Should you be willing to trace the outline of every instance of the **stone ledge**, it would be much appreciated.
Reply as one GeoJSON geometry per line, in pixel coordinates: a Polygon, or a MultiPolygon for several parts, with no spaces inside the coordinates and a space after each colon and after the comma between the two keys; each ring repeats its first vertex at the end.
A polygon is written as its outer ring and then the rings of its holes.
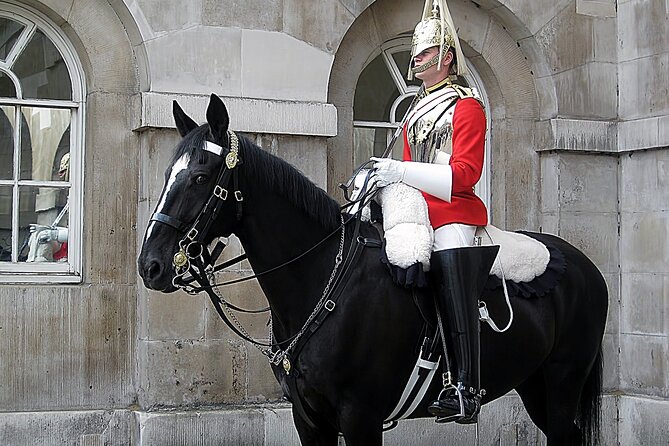
{"type": "Polygon", "coordinates": [[[623,152],[662,147],[669,147],[669,116],[663,116],[619,122],[618,129],[619,152],[623,152]]]}
{"type": "Polygon", "coordinates": [[[612,154],[651,149],[669,147],[669,116],[664,116],[617,122],[613,121],[602,121],[579,119],[555,118],[539,123],[549,122],[551,130],[551,134],[546,147],[538,147],[537,152],[553,151],[594,152],[612,154]]]}
{"type": "MultiPolygon", "coordinates": [[[[334,105],[325,103],[309,102],[298,102],[230,97],[222,97],[229,111],[232,129],[243,132],[254,133],[298,135],[328,137],[337,136],[337,113],[334,105]]],[[[203,95],[191,95],[155,92],[143,92],[141,96],[141,113],[140,122],[134,126],[134,131],[142,131],[152,128],[175,128],[172,115],[172,101],[177,100],[183,109],[197,122],[204,122],[209,96],[203,95]]]]}
{"type": "Polygon", "coordinates": [[[617,143],[618,139],[616,130],[617,126],[615,122],[609,121],[599,121],[556,118],[550,120],[550,124],[552,131],[552,146],[538,149],[539,151],[556,150],[560,150],[582,152],[614,153],[618,151],[617,143]]]}
{"type": "Polygon", "coordinates": [[[616,2],[613,0],[576,0],[576,13],[578,14],[596,17],[617,17],[616,2]]]}

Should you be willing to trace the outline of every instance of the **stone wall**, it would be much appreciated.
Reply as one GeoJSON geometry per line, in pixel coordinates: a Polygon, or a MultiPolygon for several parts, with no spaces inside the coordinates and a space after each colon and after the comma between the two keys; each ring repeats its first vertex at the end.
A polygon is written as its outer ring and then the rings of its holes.
{"type": "Polygon", "coordinates": [[[669,135],[667,131],[669,120],[669,78],[664,68],[669,60],[669,4],[661,0],[639,1],[618,1],[618,38],[619,114],[620,186],[619,190],[621,282],[620,305],[620,390],[622,394],[620,405],[620,444],[652,444],[658,438],[669,439],[669,433],[656,420],[669,417],[669,253],[669,148],[669,135]]]}
{"type": "Polygon", "coordinates": [[[84,243],[82,283],[77,285],[3,285],[0,291],[0,445],[51,444],[95,444],[100,434],[109,430],[110,444],[127,444],[132,427],[130,407],[138,401],[135,382],[137,330],[136,230],[139,138],[131,131],[139,109],[135,98],[139,90],[138,71],[130,40],[118,15],[108,2],[70,1],[22,1],[42,13],[57,26],[75,48],[84,72],[86,96],[84,171],[84,243]]]}
{"type": "MultiPolygon", "coordinates": [[[[138,245],[162,187],[163,173],[177,139],[171,119],[171,101],[177,98],[186,112],[202,123],[209,93],[221,94],[230,111],[232,128],[244,132],[265,149],[289,161],[331,194],[352,169],[352,103],[358,75],[387,39],[411,31],[421,13],[422,1],[386,0],[249,0],[190,0],[186,2],[155,0],[26,0],[58,25],[76,48],[84,68],[88,95],[86,107],[84,284],[76,286],[3,286],[0,296],[0,444],[119,444],[207,444],[285,445],[298,443],[289,413],[264,357],[225,328],[203,296],[153,294],[139,284],[135,264],[138,245]]],[[[449,0],[466,54],[482,79],[491,105],[492,221],[501,228],[539,230],[560,235],[585,251],[605,275],[611,297],[604,344],[603,444],[640,445],[666,444],[669,435],[664,422],[669,416],[669,259],[667,207],[669,202],[669,77],[669,7],[665,0],[449,0]]],[[[430,420],[407,422],[385,436],[385,444],[431,444],[445,434],[456,444],[488,444],[544,444],[513,393],[484,408],[479,427],[433,427],[430,420]]],[[[232,301],[252,308],[266,305],[258,286],[251,283],[224,290],[232,301]]],[[[265,316],[242,318],[254,336],[267,335],[265,316]]],[[[224,255],[233,256],[241,251],[234,241],[224,255]]],[[[230,278],[251,273],[244,263],[230,278]]]]}

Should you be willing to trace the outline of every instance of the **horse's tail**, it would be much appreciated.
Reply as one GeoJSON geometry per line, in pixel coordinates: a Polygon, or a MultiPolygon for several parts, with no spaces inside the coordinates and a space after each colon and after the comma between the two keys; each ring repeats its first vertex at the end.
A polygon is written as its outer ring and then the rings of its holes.
{"type": "Polygon", "coordinates": [[[600,423],[601,395],[602,391],[602,367],[603,365],[601,345],[592,367],[583,387],[579,403],[577,419],[581,430],[581,443],[584,445],[599,445],[600,423]]]}

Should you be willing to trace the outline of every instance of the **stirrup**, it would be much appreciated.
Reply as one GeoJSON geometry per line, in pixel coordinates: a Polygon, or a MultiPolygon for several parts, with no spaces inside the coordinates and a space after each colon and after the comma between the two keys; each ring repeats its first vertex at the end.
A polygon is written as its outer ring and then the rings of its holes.
{"type": "MultiPolygon", "coordinates": [[[[437,416],[435,422],[440,423],[445,423],[458,420],[465,416],[464,409],[464,402],[461,388],[451,383],[444,387],[440,392],[437,398],[437,402],[438,401],[442,400],[444,393],[453,391],[458,397],[460,412],[456,414],[450,416],[442,417],[437,416]]],[[[446,396],[451,396],[450,393],[446,396]]]]}
{"type": "Polygon", "coordinates": [[[481,397],[485,394],[485,390],[482,389],[479,393],[469,391],[470,394],[475,407],[472,413],[468,415],[465,411],[464,404],[464,398],[462,391],[466,389],[459,382],[457,386],[452,384],[445,386],[438,396],[438,400],[441,400],[445,392],[454,392],[458,397],[458,404],[460,409],[459,413],[443,417],[437,416],[435,422],[440,423],[445,423],[454,421],[460,424],[472,424],[478,422],[478,416],[481,406],[481,397]]]}

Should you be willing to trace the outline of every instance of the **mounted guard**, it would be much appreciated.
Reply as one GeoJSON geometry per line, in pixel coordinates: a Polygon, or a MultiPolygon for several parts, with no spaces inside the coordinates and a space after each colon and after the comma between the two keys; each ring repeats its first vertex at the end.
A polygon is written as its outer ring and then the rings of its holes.
{"type": "MultiPolygon", "coordinates": [[[[441,319],[447,320],[457,369],[456,375],[452,378],[449,371],[444,372],[444,388],[427,410],[441,422],[455,421],[465,424],[476,422],[484,392],[480,385],[479,299],[498,251],[496,246],[475,246],[476,229],[488,224],[486,207],[473,190],[482,173],[485,149],[486,119],[482,102],[474,90],[455,83],[467,70],[457,34],[445,0],[426,0],[422,19],[416,26],[413,36],[408,80],[416,77],[424,82],[414,106],[408,113],[403,126],[404,147],[403,162],[385,158],[373,158],[376,185],[382,187],[401,182],[421,191],[427,203],[430,223],[434,231],[430,272],[441,330],[441,319]]],[[[448,356],[443,330],[441,334],[446,361],[448,356]]]]}

